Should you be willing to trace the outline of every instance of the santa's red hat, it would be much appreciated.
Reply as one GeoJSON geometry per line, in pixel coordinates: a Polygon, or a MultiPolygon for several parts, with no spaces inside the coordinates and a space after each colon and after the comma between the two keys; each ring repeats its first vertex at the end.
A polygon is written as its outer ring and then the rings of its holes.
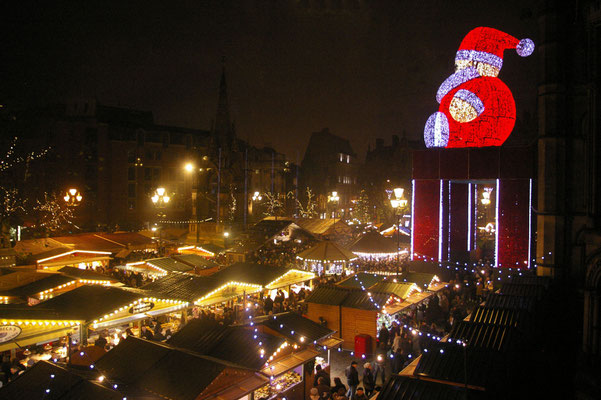
{"type": "Polygon", "coordinates": [[[465,60],[483,62],[494,66],[500,69],[503,63],[503,52],[507,49],[515,49],[518,54],[523,57],[529,56],[534,51],[534,44],[532,40],[527,38],[520,40],[504,32],[488,27],[478,27],[469,32],[462,41],[456,55],[456,60],[465,60]]]}

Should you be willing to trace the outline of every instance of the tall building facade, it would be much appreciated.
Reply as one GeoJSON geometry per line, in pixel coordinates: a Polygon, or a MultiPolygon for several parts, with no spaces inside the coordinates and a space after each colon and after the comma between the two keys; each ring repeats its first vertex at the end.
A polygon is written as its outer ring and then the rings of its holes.
{"type": "Polygon", "coordinates": [[[601,1],[568,2],[558,1],[542,2],[538,13],[540,38],[537,49],[540,69],[538,104],[539,122],[538,161],[537,254],[538,274],[555,277],[571,290],[569,301],[583,310],[582,329],[582,340],[584,352],[597,358],[601,357],[601,162],[601,23],[601,1]]]}
{"type": "Polygon", "coordinates": [[[177,220],[188,219],[192,210],[191,197],[192,183],[184,173],[184,162],[196,159],[207,152],[210,138],[208,131],[160,125],[156,124],[151,112],[102,105],[93,100],[81,100],[43,109],[29,110],[18,114],[23,123],[18,129],[31,140],[42,143],[49,150],[47,154],[30,173],[31,184],[39,187],[40,191],[57,193],[59,200],[68,188],[77,188],[83,196],[83,201],[75,211],[75,222],[85,229],[134,229],[163,218],[177,220]],[[164,187],[171,200],[163,210],[158,210],[150,199],[158,187],[164,187]]]}
{"type": "Polygon", "coordinates": [[[339,213],[352,207],[352,203],[358,196],[359,161],[348,140],[331,133],[327,127],[320,131],[312,134],[301,164],[301,174],[300,181],[302,190],[311,189],[315,195],[319,197],[321,210],[330,213],[335,207],[339,213]],[[336,192],[338,199],[331,202],[332,192],[336,192]]]}

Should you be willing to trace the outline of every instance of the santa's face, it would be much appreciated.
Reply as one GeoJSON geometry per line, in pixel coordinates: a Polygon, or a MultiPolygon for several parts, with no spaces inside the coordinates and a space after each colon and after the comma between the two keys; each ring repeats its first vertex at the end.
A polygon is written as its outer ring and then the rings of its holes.
{"type": "Polygon", "coordinates": [[[481,62],[470,60],[455,60],[455,72],[466,69],[467,68],[472,67],[476,69],[480,76],[484,76],[497,77],[499,73],[500,69],[489,64],[481,62]]]}

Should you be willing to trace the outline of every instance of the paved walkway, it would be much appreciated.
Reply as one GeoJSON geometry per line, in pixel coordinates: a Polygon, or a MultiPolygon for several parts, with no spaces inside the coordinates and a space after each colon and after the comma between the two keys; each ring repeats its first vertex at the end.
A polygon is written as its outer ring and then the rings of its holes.
{"type": "MultiPolygon", "coordinates": [[[[362,379],[363,371],[363,364],[369,361],[373,364],[375,364],[375,359],[369,357],[365,359],[358,358],[350,355],[350,351],[343,351],[339,352],[332,348],[331,355],[330,375],[332,384],[335,377],[339,377],[344,385],[348,387],[344,371],[354,359],[358,364],[357,368],[360,380],[362,379]]],[[[386,367],[386,378],[390,377],[392,372],[391,371],[390,360],[388,360],[386,367]]],[[[383,382],[381,382],[381,374],[379,374],[376,381],[376,386],[383,386],[383,382]]]]}

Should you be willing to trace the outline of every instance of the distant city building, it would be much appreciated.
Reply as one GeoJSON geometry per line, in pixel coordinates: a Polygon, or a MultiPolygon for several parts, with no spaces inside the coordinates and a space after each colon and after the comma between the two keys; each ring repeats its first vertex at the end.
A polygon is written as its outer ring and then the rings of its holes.
{"type": "Polygon", "coordinates": [[[340,214],[344,210],[352,206],[351,201],[358,197],[358,179],[359,165],[357,157],[348,140],[331,133],[327,127],[320,131],[312,134],[301,164],[302,169],[300,181],[303,192],[308,186],[319,199],[321,210],[330,214],[336,210],[340,214]],[[336,192],[338,199],[332,199],[332,192],[336,192]],[[332,201],[328,201],[329,196],[332,201]]]}
{"type": "Polygon", "coordinates": [[[394,188],[404,188],[404,199],[411,200],[412,154],[413,150],[425,149],[423,140],[410,140],[404,135],[400,138],[396,135],[392,135],[391,145],[386,145],[383,138],[377,138],[375,148],[369,147],[366,154],[365,163],[361,169],[360,182],[362,188],[366,190],[370,204],[373,208],[374,217],[378,220],[391,220],[392,212],[389,201],[389,196],[394,188]]]}
{"type": "MultiPolygon", "coordinates": [[[[77,225],[85,230],[110,229],[138,229],[150,223],[163,222],[185,225],[201,220],[216,220],[219,214],[219,223],[241,224],[249,218],[253,205],[256,218],[263,218],[266,209],[252,200],[253,192],[286,194],[296,189],[296,168],[280,153],[269,147],[258,148],[236,137],[235,127],[230,120],[224,69],[221,78],[216,117],[211,130],[193,129],[155,124],[152,112],[103,105],[94,100],[72,101],[64,104],[15,112],[13,118],[3,118],[4,129],[50,150],[44,158],[32,165],[28,175],[28,185],[37,189],[36,195],[46,192],[56,193],[59,200],[69,188],[78,188],[84,200],[75,211],[77,225]],[[170,201],[158,209],[150,199],[158,187],[163,187],[170,201]]],[[[291,210],[293,200],[283,203],[291,210]]]]}

